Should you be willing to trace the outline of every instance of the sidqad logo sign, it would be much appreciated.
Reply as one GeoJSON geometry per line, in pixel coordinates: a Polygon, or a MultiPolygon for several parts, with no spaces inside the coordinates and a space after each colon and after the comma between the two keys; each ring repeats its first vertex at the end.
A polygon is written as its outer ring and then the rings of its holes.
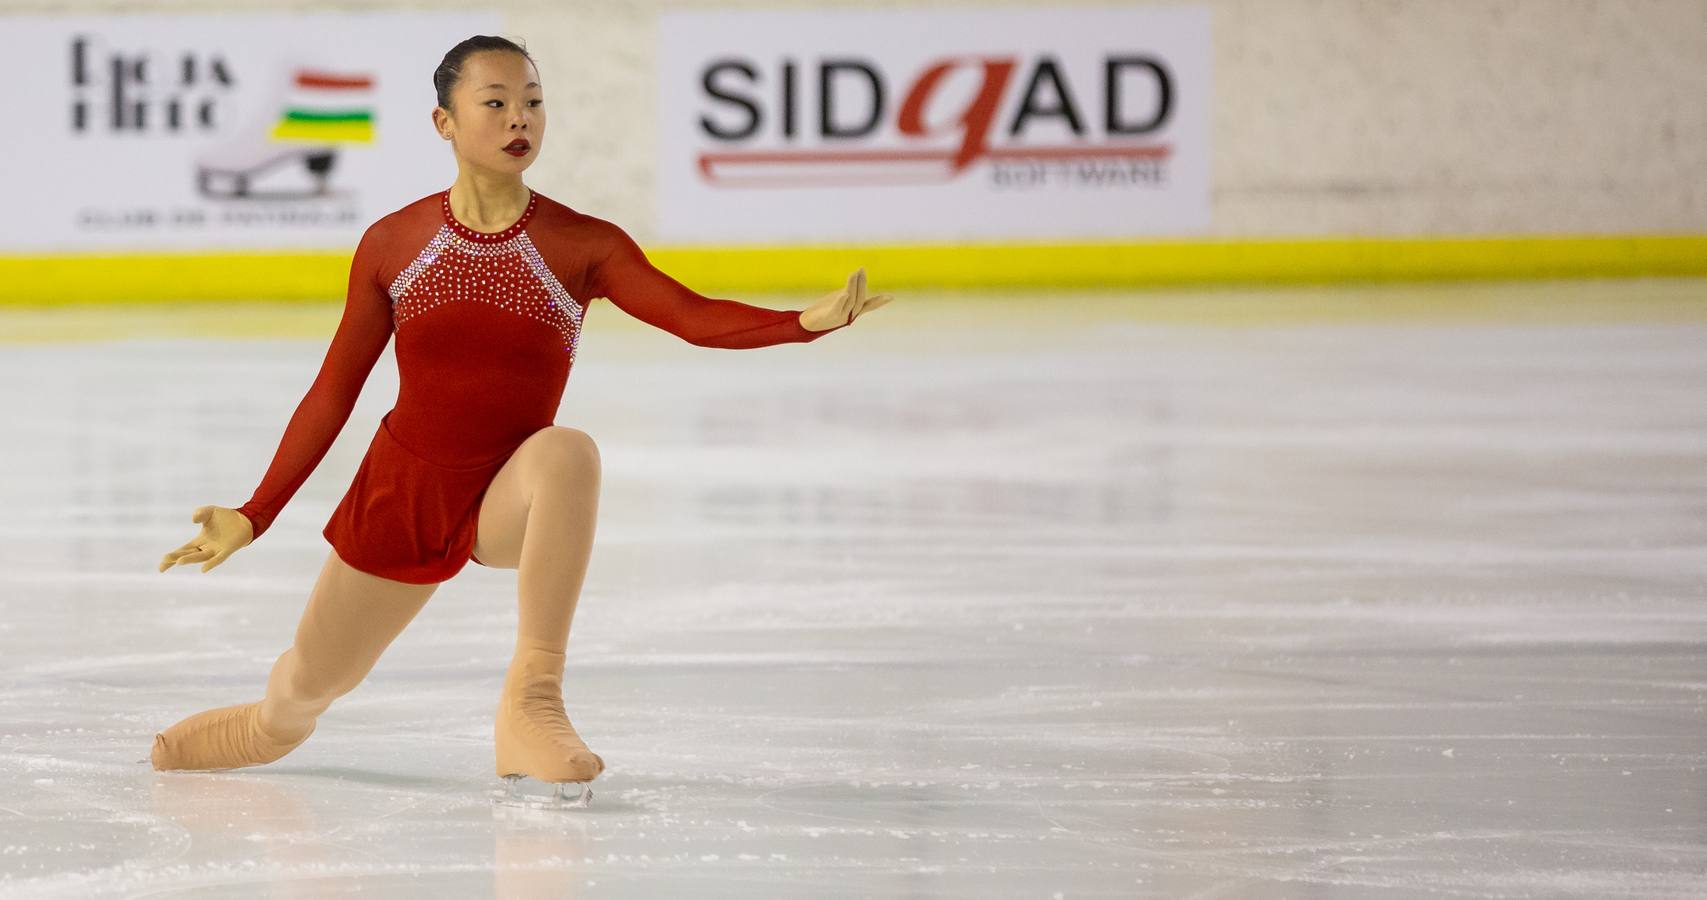
{"type": "Polygon", "coordinates": [[[711,145],[737,146],[763,133],[771,116],[782,138],[790,141],[810,129],[821,144],[837,141],[856,143],[887,130],[900,137],[901,146],[840,149],[702,150],[697,166],[706,181],[799,186],[849,179],[871,182],[944,181],[960,177],[979,162],[1105,160],[1148,163],[1131,170],[1156,179],[1173,149],[1167,141],[1143,141],[1163,128],[1171,115],[1175,77],[1164,59],[1142,54],[1105,55],[1100,61],[1101,78],[1096,85],[1074,87],[1056,54],[1042,53],[1023,58],[1017,55],[934,58],[900,84],[880,66],[858,59],[822,58],[812,63],[781,59],[771,80],[776,93],[767,97],[757,61],[737,57],[712,60],[699,78],[709,109],[697,118],[700,131],[711,145]],[[1071,140],[1032,147],[1017,142],[1046,121],[1065,127],[1071,140]],[[802,74],[818,115],[802,122],[802,74]],[[970,95],[950,89],[955,76],[972,79],[970,95]],[[858,108],[850,117],[844,111],[848,105],[858,108]]]}
{"type": "Polygon", "coordinates": [[[1115,236],[1200,231],[1209,225],[1209,15],[1203,7],[1136,7],[665,12],[660,25],[658,196],[660,233],[668,240],[804,240],[1115,236]]]}

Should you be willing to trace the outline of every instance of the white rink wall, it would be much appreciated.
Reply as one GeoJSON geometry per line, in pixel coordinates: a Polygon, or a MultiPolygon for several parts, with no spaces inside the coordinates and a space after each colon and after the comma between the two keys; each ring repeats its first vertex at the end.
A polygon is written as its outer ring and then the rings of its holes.
{"type": "MultiPolygon", "coordinates": [[[[1213,45],[1213,237],[1707,234],[1707,0],[1209,0],[1213,45]]],[[[622,222],[642,241],[654,240],[656,20],[664,9],[846,7],[846,3],[776,2],[720,3],[578,2],[492,2],[506,16],[505,36],[524,40],[541,67],[549,113],[545,151],[529,172],[529,183],[584,210],[622,222]]],[[[466,9],[460,4],[265,2],[0,2],[0,14],[309,10],[466,9]]],[[[431,73],[438,59],[421,60],[422,140],[430,140],[431,73]]],[[[862,3],[859,8],[1040,4],[862,3]]]]}

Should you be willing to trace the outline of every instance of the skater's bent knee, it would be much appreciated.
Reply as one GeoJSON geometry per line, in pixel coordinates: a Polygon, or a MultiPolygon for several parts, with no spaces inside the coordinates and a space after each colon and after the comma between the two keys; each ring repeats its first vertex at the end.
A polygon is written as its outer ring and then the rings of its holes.
{"type": "Polygon", "coordinates": [[[570,472],[597,475],[600,468],[600,458],[597,444],[587,432],[567,426],[553,426],[544,430],[533,438],[538,442],[534,456],[537,463],[544,469],[555,472],[570,472]]]}

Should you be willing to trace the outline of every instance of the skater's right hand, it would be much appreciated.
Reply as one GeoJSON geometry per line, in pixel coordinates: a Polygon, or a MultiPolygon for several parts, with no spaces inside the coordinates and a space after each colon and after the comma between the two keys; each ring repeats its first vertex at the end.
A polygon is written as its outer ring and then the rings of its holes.
{"type": "Polygon", "coordinates": [[[799,315],[799,324],[808,331],[819,332],[851,324],[860,315],[890,303],[895,298],[890,294],[870,295],[866,294],[866,277],[864,268],[860,267],[850,275],[845,287],[826,294],[799,315]]]}
{"type": "Polygon", "coordinates": [[[159,571],[163,572],[175,565],[205,562],[202,568],[204,574],[253,541],[253,526],[247,517],[237,510],[213,505],[204,505],[193,510],[192,521],[202,524],[201,531],[195,538],[165,555],[159,566],[159,571]]]}

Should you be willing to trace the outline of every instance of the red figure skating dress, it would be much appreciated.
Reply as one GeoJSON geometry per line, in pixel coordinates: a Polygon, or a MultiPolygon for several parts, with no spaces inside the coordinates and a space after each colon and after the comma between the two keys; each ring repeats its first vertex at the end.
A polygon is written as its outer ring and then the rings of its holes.
{"type": "Polygon", "coordinates": [[[627,313],[700,346],[739,349],[812,341],[836,329],[813,333],[798,324],[798,311],[777,311],[699,295],[652,266],[632,239],[616,224],[579,212],[532,191],[523,216],[501,233],[479,233],[455,221],[447,190],[421,198],[378,220],[365,231],[353,257],[345,311],[314,383],[290,420],[274,458],[252,498],[240,508],[259,538],[324,456],[345,423],[369,372],[394,331],[400,384],[396,405],[384,416],[346,494],[322,531],[341,559],[361,571],[406,583],[438,583],[456,574],[472,556],[480,502],[493,477],[521,443],[539,429],[552,425],[573,363],[589,298],[606,297],[627,313]]]}

